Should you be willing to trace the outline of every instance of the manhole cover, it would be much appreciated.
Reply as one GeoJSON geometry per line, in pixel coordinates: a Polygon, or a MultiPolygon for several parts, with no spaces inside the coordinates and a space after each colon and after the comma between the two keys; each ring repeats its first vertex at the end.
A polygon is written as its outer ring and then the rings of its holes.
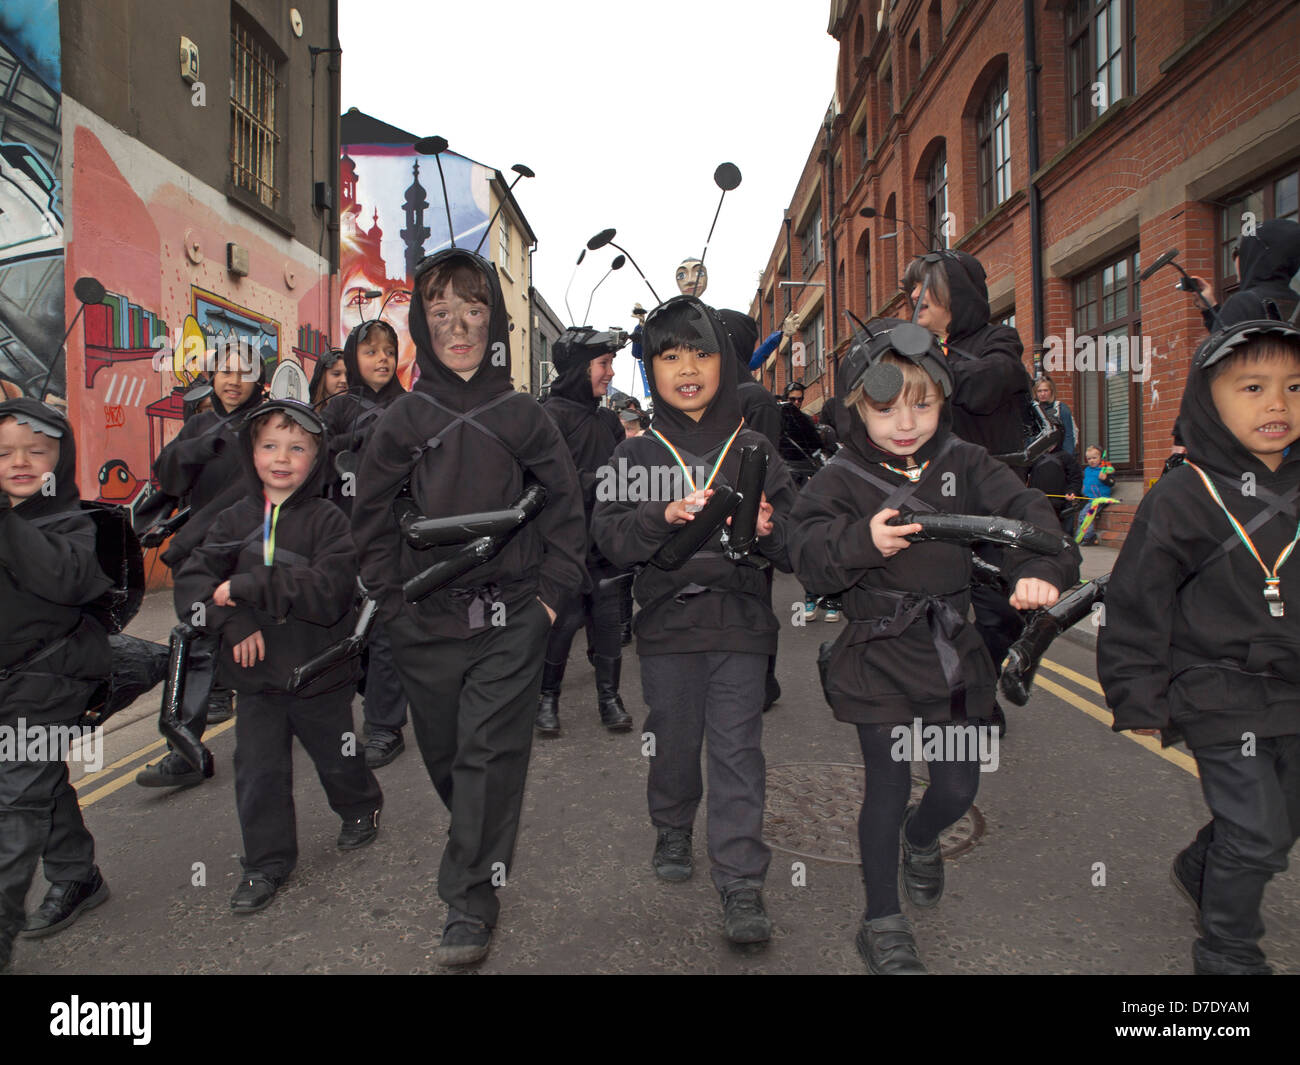
{"type": "MultiPolygon", "coordinates": [[[[863,791],[863,766],[834,763],[787,763],[767,766],[764,840],[774,849],[804,858],[854,865],[860,865],[857,826],[863,791]]],[[[974,806],[940,836],[942,854],[948,859],[964,852],[982,836],[986,826],[978,808],[974,806]]],[[[912,800],[919,800],[927,784],[924,778],[912,776],[912,800]]]]}

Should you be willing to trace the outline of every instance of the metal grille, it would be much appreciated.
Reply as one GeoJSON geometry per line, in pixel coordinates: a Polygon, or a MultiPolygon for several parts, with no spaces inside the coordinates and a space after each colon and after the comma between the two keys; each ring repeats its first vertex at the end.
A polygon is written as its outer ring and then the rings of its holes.
{"type": "Polygon", "coordinates": [[[279,137],[276,132],[276,93],[279,83],[276,77],[276,61],[245,26],[235,23],[232,27],[232,75],[231,86],[232,132],[231,158],[233,184],[252,193],[267,207],[275,208],[280,194],[275,185],[275,155],[279,137]]]}

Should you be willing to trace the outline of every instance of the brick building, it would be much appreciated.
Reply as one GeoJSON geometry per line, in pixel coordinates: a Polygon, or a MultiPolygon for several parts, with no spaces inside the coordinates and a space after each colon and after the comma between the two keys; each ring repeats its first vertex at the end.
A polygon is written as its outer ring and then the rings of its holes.
{"type": "Polygon", "coordinates": [[[831,0],[828,30],[840,43],[835,92],[765,266],[753,306],[765,332],[778,327],[788,308],[801,313],[803,349],[786,342],[763,370],[763,383],[778,392],[793,375],[809,384],[805,409],[815,412],[829,393],[851,332],[844,310],[862,316],[907,313],[897,279],[911,256],[940,245],[969,251],[986,267],[992,316],[1016,326],[1024,341],[1026,367],[1047,366],[1076,419],[1082,444],[1101,443],[1119,472],[1123,496],[1136,502],[1167,456],[1189,358],[1204,331],[1197,309],[1166,269],[1139,287],[1141,265],[1176,247],[1185,269],[1214,283],[1220,299],[1235,287],[1230,248],[1242,229],[1270,217],[1300,218],[1300,5],[1282,0],[971,0],[831,0]]]}

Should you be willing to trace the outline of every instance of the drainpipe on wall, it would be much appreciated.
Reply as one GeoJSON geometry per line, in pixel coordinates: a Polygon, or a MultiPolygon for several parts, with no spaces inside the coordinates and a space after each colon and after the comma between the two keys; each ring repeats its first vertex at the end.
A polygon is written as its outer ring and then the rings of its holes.
{"type": "Polygon", "coordinates": [[[1031,232],[1031,260],[1033,355],[1035,370],[1040,369],[1044,338],[1044,292],[1042,258],[1042,227],[1040,194],[1033,176],[1039,166],[1037,78],[1040,69],[1036,57],[1036,34],[1034,10],[1034,0],[1024,0],[1025,73],[1026,77],[1026,120],[1029,181],[1029,217],[1031,232]]]}
{"type": "Polygon", "coordinates": [[[327,69],[329,73],[331,174],[330,183],[333,195],[333,206],[328,227],[330,246],[329,256],[330,274],[328,286],[328,297],[330,301],[330,325],[338,313],[339,297],[336,287],[339,281],[340,261],[340,226],[339,221],[341,152],[340,135],[341,107],[341,51],[337,32],[338,20],[338,0],[330,0],[331,52],[327,69]]]}

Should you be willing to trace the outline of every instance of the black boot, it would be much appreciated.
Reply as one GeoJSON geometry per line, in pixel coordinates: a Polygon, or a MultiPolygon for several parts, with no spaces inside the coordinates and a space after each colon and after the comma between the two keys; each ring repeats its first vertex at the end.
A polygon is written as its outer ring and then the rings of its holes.
{"type": "Polygon", "coordinates": [[[595,660],[598,706],[601,722],[609,731],[624,732],[632,728],[633,720],[624,707],[618,692],[621,673],[621,658],[609,658],[597,655],[595,660]]]}
{"type": "Polygon", "coordinates": [[[207,725],[214,725],[222,723],[234,716],[234,691],[213,687],[210,692],[207,705],[207,725]]]}
{"type": "Polygon", "coordinates": [[[539,735],[553,737],[560,735],[560,725],[558,717],[558,701],[567,662],[555,663],[549,660],[545,660],[535,729],[539,735]]]}
{"type": "Polygon", "coordinates": [[[29,917],[20,935],[24,938],[38,938],[53,934],[73,923],[82,911],[92,909],[108,899],[110,892],[97,866],[86,881],[63,881],[52,884],[37,912],[29,917]]]}

